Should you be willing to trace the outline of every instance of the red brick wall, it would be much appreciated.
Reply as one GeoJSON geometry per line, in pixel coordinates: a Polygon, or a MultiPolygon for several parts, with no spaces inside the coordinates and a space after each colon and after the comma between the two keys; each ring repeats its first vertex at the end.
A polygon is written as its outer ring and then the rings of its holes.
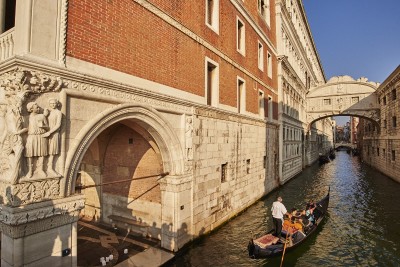
{"type": "MultiPolygon", "coordinates": [[[[129,179],[157,174],[163,172],[161,157],[150,145],[148,141],[135,131],[125,126],[121,125],[120,127],[116,128],[108,143],[104,158],[103,181],[105,183],[109,182],[129,179]],[[126,175],[121,169],[130,171],[126,175]],[[129,139],[132,139],[133,143],[129,145],[129,139]]],[[[161,203],[161,196],[159,184],[156,177],[135,180],[131,182],[119,183],[103,186],[103,192],[133,198],[137,198],[158,203],[161,203]]]]}
{"type": "MultiPolygon", "coordinates": [[[[67,55],[73,57],[183,90],[201,96],[205,96],[204,83],[205,56],[209,57],[220,64],[220,103],[236,107],[236,81],[238,75],[246,80],[247,96],[247,110],[254,113],[258,113],[258,89],[253,91],[255,82],[202,46],[151,13],[132,0],[69,0],[67,42],[67,55]]],[[[266,65],[263,73],[258,69],[257,60],[257,40],[261,40],[256,33],[233,6],[229,0],[220,0],[220,30],[219,35],[205,25],[205,1],[176,1],[152,0],[151,2],[169,15],[206,40],[243,67],[272,87],[277,89],[276,68],[276,57],[273,58],[273,80],[267,77],[266,65]],[[246,27],[246,57],[236,51],[236,16],[240,16],[246,27]]],[[[274,44],[276,44],[275,31],[275,16],[271,16],[271,29],[267,28],[258,15],[256,1],[251,5],[250,1],[245,1],[246,7],[274,44]]],[[[266,58],[268,46],[264,43],[264,54],[266,58]]],[[[270,92],[265,91],[265,95],[273,95],[276,102],[276,96],[270,92]]],[[[274,1],[271,1],[271,7],[274,8],[274,1]]]]}

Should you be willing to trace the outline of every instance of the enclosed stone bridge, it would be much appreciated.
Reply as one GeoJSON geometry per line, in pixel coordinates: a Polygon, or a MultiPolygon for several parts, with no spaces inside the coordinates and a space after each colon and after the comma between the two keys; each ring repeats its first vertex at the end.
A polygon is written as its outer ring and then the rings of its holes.
{"type": "Polygon", "coordinates": [[[349,76],[334,76],[327,83],[316,87],[310,90],[306,97],[307,103],[307,118],[308,130],[315,121],[328,117],[335,116],[354,116],[368,119],[377,124],[378,126],[380,123],[380,110],[377,96],[375,92],[379,85],[378,83],[368,81],[367,78],[362,78],[355,80],[349,76]]]}
{"type": "Polygon", "coordinates": [[[342,148],[340,147],[353,149],[357,148],[356,144],[351,143],[347,142],[335,142],[335,146],[333,147],[338,148],[342,148]]]}

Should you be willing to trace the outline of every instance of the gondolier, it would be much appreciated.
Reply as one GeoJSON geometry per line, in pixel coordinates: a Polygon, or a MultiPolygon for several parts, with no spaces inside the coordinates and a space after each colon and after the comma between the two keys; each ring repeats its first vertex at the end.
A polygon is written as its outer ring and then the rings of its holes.
{"type": "Polygon", "coordinates": [[[278,238],[280,239],[281,238],[281,234],[283,222],[283,217],[284,215],[288,215],[290,218],[290,214],[287,211],[286,207],[282,204],[282,197],[279,196],[275,202],[273,202],[272,207],[271,209],[272,213],[274,228],[275,230],[273,235],[278,238]]]}
{"type": "MultiPolygon", "coordinates": [[[[292,229],[289,231],[282,228],[282,218],[288,212],[282,202],[282,197],[277,198],[277,201],[273,203],[272,211],[274,222],[278,222],[274,229],[272,229],[260,236],[253,236],[250,240],[248,247],[249,256],[253,258],[259,258],[270,257],[278,255],[284,255],[284,251],[292,250],[306,240],[311,234],[315,233],[320,224],[326,215],[329,203],[330,193],[330,187],[326,196],[316,203],[315,208],[313,212],[315,223],[308,226],[307,229],[292,229]],[[281,241],[275,236],[278,230],[282,237],[292,241],[290,242],[286,242],[281,239],[281,241]]],[[[301,213],[305,215],[305,211],[301,213]]],[[[305,220],[308,221],[307,217],[305,220]]]]}

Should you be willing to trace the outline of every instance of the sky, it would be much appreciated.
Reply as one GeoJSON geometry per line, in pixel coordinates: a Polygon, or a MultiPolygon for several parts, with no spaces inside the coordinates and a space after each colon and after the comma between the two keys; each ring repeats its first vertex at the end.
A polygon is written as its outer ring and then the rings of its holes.
{"type": "MultiPolygon", "coordinates": [[[[382,83],[400,64],[400,0],[303,0],[304,7],[307,15],[308,21],[327,81],[333,76],[348,75],[355,79],[366,77],[370,81],[382,83]]],[[[348,117],[335,117],[339,126],[344,124],[348,117]]]]}

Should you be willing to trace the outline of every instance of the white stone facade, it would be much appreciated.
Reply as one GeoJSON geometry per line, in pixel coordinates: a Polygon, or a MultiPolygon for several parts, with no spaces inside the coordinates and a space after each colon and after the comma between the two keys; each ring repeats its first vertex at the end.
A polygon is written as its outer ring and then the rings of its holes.
{"type": "Polygon", "coordinates": [[[332,132],[330,119],[325,119],[318,121],[310,127],[308,127],[306,114],[307,108],[306,96],[310,89],[324,83],[326,81],[316,48],[314,42],[306,17],[302,1],[281,0],[276,2],[277,18],[277,35],[279,58],[278,84],[279,90],[279,112],[280,134],[279,145],[280,149],[279,158],[279,172],[280,182],[284,183],[302,171],[304,167],[311,164],[318,158],[318,154],[327,150],[332,146],[332,132]]]}

